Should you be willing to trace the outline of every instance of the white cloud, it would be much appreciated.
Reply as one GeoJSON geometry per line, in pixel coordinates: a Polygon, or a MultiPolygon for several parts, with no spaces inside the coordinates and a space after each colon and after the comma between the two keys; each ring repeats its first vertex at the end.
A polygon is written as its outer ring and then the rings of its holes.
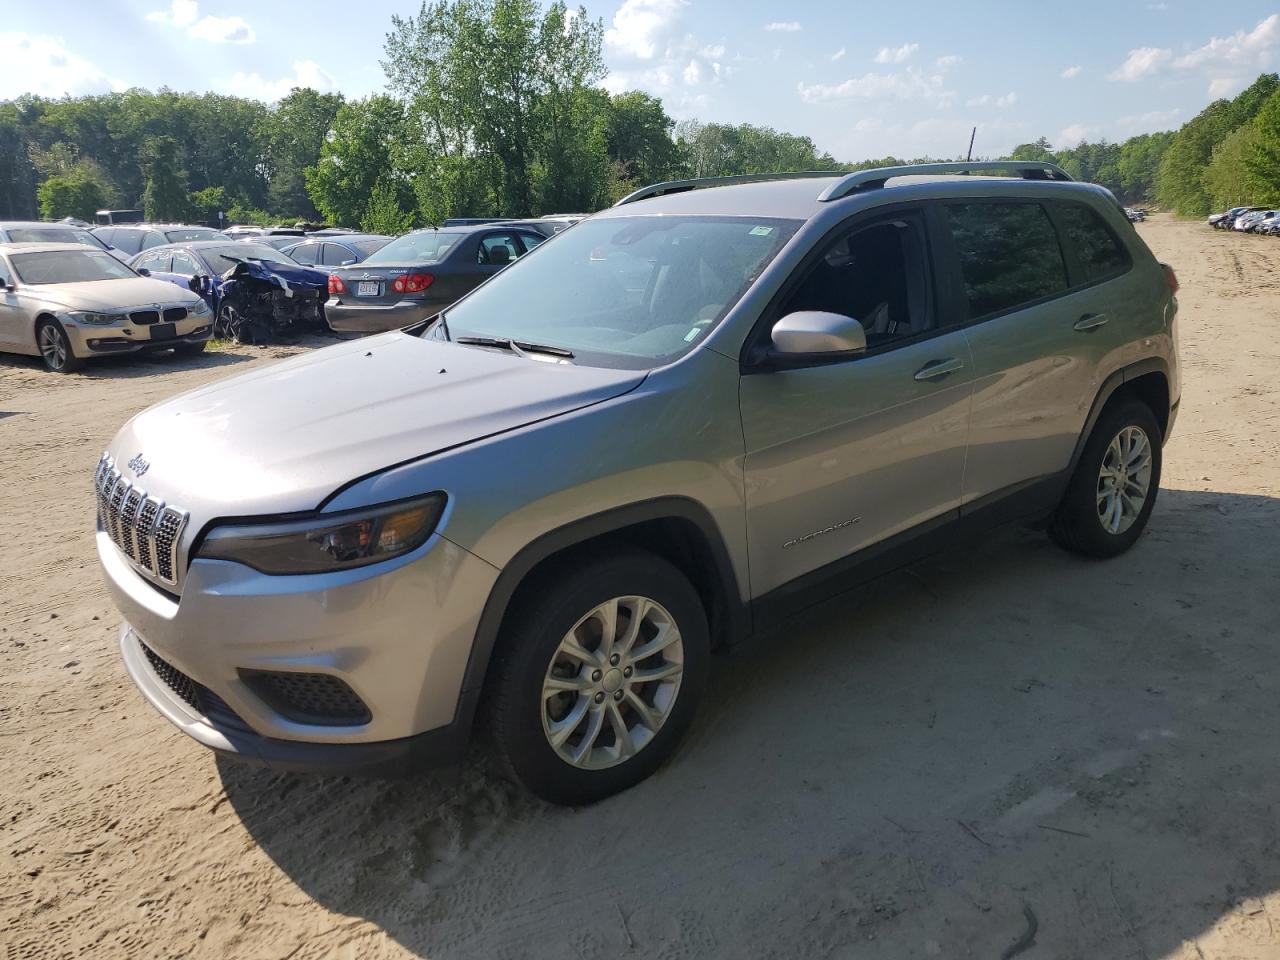
{"type": "Polygon", "coordinates": [[[962,62],[963,57],[956,55],[947,55],[938,58],[935,62],[935,66],[940,70],[948,70],[962,62]]]}
{"type": "Polygon", "coordinates": [[[841,47],[839,50],[829,56],[830,62],[838,62],[846,56],[847,50],[845,47],[841,47]]]}
{"type": "Polygon", "coordinates": [[[1166,48],[1143,47],[1131,50],[1125,61],[1114,71],[1107,76],[1109,80],[1132,82],[1153,74],[1157,72],[1172,59],[1172,51],[1166,48]]]}
{"type": "Polygon", "coordinates": [[[196,0],[171,0],[170,9],[154,11],[147,14],[145,19],[152,22],[169,23],[178,27],[187,27],[194,23],[198,16],[198,8],[196,0]]]}
{"type": "Polygon", "coordinates": [[[847,99],[878,100],[947,99],[955,95],[944,88],[943,77],[937,74],[927,75],[917,69],[909,68],[899,73],[866,73],[862,77],[852,78],[836,85],[799,83],[797,89],[802,100],[808,104],[847,99]]]}
{"type": "Polygon", "coordinates": [[[775,21],[765,25],[763,29],[768,32],[797,32],[803,29],[801,25],[798,21],[789,21],[783,22],[775,21]]]}
{"type": "Polygon", "coordinates": [[[885,47],[880,49],[874,58],[874,62],[883,64],[904,62],[912,56],[919,48],[919,43],[908,43],[896,48],[885,47]]]}
{"type": "Polygon", "coordinates": [[[686,0],[626,0],[613,17],[612,26],[605,31],[605,45],[639,60],[652,60],[665,45],[686,4],[686,0]]]}
{"type": "Polygon", "coordinates": [[[685,84],[691,86],[697,85],[701,79],[701,68],[698,60],[690,60],[682,72],[682,77],[685,84]]]}
{"type": "Polygon", "coordinates": [[[144,19],[186,30],[187,36],[213,43],[249,44],[255,42],[257,36],[249,23],[239,16],[220,17],[212,16],[198,17],[198,0],[171,0],[170,9],[149,12],[144,19]]]}
{"type": "Polygon", "coordinates": [[[337,83],[334,77],[312,60],[301,60],[293,63],[293,74],[274,80],[267,80],[257,73],[236,72],[226,84],[226,88],[230,93],[269,102],[278,101],[296,87],[308,87],[321,92],[336,91],[337,83]]]}
{"type": "Polygon", "coordinates": [[[74,96],[125,90],[127,85],[121,80],[109,75],[94,64],[70,52],[59,37],[0,31],[0,62],[5,66],[0,72],[0,99],[10,99],[27,92],[49,97],[74,96]]]}
{"type": "Polygon", "coordinates": [[[1082,141],[1086,140],[1093,131],[1093,127],[1083,124],[1072,124],[1062,129],[1059,133],[1056,141],[1065,148],[1077,146],[1082,141]]]}
{"type": "Polygon", "coordinates": [[[1164,2],[1156,2],[1154,3],[1149,3],[1145,6],[1148,10],[1157,11],[1165,11],[1169,9],[1169,5],[1164,2]]]}
{"type": "Polygon", "coordinates": [[[1208,95],[1215,99],[1229,97],[1243,89],[1248,81],[1235,77],[1222,77],[1211,79],[1208,86],[1208,95]]]}
{"type": "Polygon", "coordinates": [[[702,46],[699,50],[698,55],[708,60],[715,61],[723,60],[726,52],[726,48],[724,44],[702,46]]]}
{"type": "Polygon", "coordinates": [[[1073,79],[1082,73],[1083,67],[1078,65],[1074,65],[1063,70],[1059,76],[1063,79],[1073,79]]]}
{"type": "Polygon", "coordinates": [[[1180,68],[1211,66],[1230,68],[1250,68],[1271,66],[1271,55],[1280,43],[1280,14],[1273,14],[1257,24],[1255,28],[1247,33],[1241,30],[1230,36],[1221,38],[1213,37],[1203,46],[1178,59],[1174,65],[1180,68]]]}
{"type": "Polygon", "coordinates": [[[1123,116],[1116,121],[1116,126],[1123,136],[1129,136],[1137,133],[1168,129],[1176,124],[1182,113],[1182,109],[1177,107],[1166,110],[1158,110],[1150,111],[1140,114],[1123,116]]]}
{"type": "Polygon", "coordinates": [[[1017,100],[1016,93],[1011,92],[1003,96],[993,97],[987,94],[967,100],[965,104],[968,107],[976,107],[993,105],[998,108],[1002,109],[1013,105],[1017,100]]]}

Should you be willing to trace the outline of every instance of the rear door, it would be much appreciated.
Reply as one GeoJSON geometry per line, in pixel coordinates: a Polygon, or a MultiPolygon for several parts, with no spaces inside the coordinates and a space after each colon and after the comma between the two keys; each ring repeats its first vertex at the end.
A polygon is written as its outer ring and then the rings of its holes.
{"type": "Polygon", "coordinates": [[[22,306],[22,294],[13,289],[13,276],[6,261],[0,256],[0,280],[5,281],[5,289],[0,292],[0,350],[9,351],[20,349],[24,351],[29,349],[32,344],[30,320],[22,306]]]}
{"type": "Polygon", "coordinates": [[[940,307],[930,265],[931,239],[924,210],[905,208],[861,218],[824,240],[753,336],[766,335],[774,322],[795,310],[822,310],[855,317],[867,331],[868,349],[862,356],[795,369],[751,372],[741,377],[740,400],[746,451],[745,469],[751,588],[755,598],[896,535],[954,515],[960,503],[974,371],[963,331],[940,307]]]}
{"type": "Polygon", "coordinates": [[[1072,224],[1080,220],[1103,247],[1086,256],[1101,258],[1087,273],[1064,240],[1058,205],[1034,200],[987,199],[943,204],[950,265],[968,321],[966,329],[976,374],[964,491],[964,504],[1010,493],[1030,482],[1065,472],[1102,379],[1100,372],[1108,355],[1122,342],[1116,335],[1124,325],[1109,305],[1110,284],[1132,267],[1127,253],[1090,208],[1073,203],[1072,224]]]}

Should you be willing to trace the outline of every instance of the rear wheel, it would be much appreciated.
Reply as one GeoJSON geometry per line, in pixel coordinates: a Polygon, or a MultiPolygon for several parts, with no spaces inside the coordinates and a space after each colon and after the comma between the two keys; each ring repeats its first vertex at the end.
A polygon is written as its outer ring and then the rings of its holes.
{"type": "Polygon", "coordinates": [[[76,357],[64,328],[57,320],[47,318],[40,321],[36,330],[37,345],[42,359],[47,369],[56,373],[68,373],[80,369],[84,363],[83,358],[76,357]]]}
{"type": "Polygon", "coordinates": [[[1049,526],[1050,536],[1060,545],[1074,552],[1103,558],[1117,555],[1132,546],[1144,529],[1157,498],[1162,462],[1162,439],[1159,426],[1150,408],[1138,400],[1125,400],[1103,414],[1086,444],[1067,491],[1049,526]]]}
{"type": "Polygon", "coordinates": [[[491,696],[491,723],[498,752],[513,774],[534,793],[550,802],[573,805],[594,802],[634,785],[654,772],[673,751],[692,719],[709,670],[709,639],[706,617],[697,593],[679,571],[659,557],[637,551],[608,558],[545,580],[509,613],[495,658],[491,696]]]}

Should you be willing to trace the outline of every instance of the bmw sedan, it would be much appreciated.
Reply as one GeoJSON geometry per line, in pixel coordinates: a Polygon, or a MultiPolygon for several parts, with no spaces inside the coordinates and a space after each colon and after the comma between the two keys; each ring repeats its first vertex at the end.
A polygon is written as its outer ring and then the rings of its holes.
{"type": "Polygon", "coordinates": [[[434,315],[548,238],[534,231],[496,224],[416,230],[387,244],[356,265],[334,268],[329,277],[329,300],[325,308],[327,322],[334,332],[379,332],[395,329],[434,315]]]}
{"type": "Polygon", "coordinates": [[[179,355],[202,352],[212,332],[213,315],[202,299],[191,291],[140,275],[107,253],[77,244],[56,243],[0,244],[0,351],[41,357],[49,370],[62,374],[76,370],[91,356],[173,349],[179,355]]]}

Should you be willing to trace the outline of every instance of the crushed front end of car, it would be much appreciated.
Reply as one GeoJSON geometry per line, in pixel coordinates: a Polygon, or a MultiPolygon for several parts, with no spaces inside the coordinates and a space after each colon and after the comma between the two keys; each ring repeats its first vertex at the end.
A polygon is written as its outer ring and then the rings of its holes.
{"type": "Polygon", "coordinates": [[[233,337],[243,343],[261,343],[306,332],[325,329],[324,304],[328,297],[328,275],[320,271],[255,260],[247,260],[239,263],[213,282],[219,306],[217,336],[233,337]]]}

